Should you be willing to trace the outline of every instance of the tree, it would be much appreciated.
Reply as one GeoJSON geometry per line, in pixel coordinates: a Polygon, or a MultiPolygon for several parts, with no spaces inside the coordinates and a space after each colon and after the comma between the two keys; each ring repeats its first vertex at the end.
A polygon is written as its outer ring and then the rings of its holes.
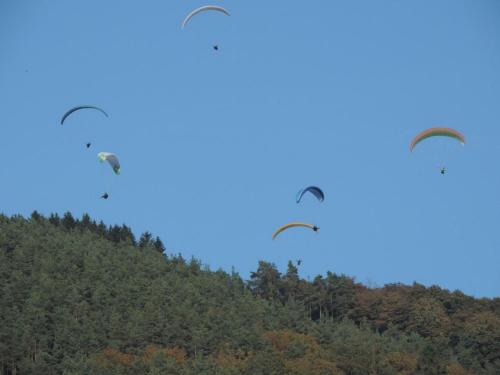
{"type": "Polygon", "coordinates": [[[160,238],[157,236],[153,244],[154,248],[159,252],[163,254],[165,250],[166,250],[164,245],[160,238]]]}
{"type": "Polygon", "coordinates": [[[145,231],[140,237],[138,246],[141,248],[144,248],[151,245],[152,241],[152,235],[149,231],[145,231]]]}
{"type": "Polygon", "coordinates": [[[64,215],[62,220],[61,221],[62,226],[67,230],[71,230],[75,228],[76,222],[71,213],[70,212],[66,212],[64,215]]]}
{"type": "Polygon", "coordinates": [[[282,277],[282,283],[284,295],[284,299],[287,300],[291,297],[295,298],[299,292],[299,285],[300,281],[298,273],[298,270],[290,260],[287,266],[287,270],[286,274],[282,277]]]}
{"type": "Polygon", "coordinates": [[[248,283],[251,290],[256,294],[260,296],[265,299],[272,300],[279,300],[281,294],[281,285],[280,274],[275,265],[264,261],[259,261],[259,265],[257,271],[251,273],[251,279],[249,283],[248,283]]]}
{"type": "Polygon", "coordinates": [[[57,213],[51,213],[49,217],[49,222],[54,225],[57,226],[60,224],[60,219],[57,213]]]}
{"type": "Polygon", "coordinates": [[[31,219],[38,222],[39,220],[40,222],[43,218],[43,216],[39,214],[36,210],[34,210],[31,215],[31,219]]]}
{"type": "MultiPolygon", "coordinates": [[[[82,216],[80,223],[81,227],[84,229],[88,230],[92,230],[92,222],[90,216],[86,213],[85,212],[82,216]]],[[[95,227],[95,222],[94,225],[95,227]]]]}

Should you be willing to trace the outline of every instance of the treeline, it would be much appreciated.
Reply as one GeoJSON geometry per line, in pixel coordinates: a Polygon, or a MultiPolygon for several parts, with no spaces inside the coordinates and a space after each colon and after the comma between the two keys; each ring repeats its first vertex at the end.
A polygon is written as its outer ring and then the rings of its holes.
{"type": "MultiPolygon", "coordinates": [[[[124,224],[122,226],[114,225],[106,226],[102,220],[98,223],[94,220],[92,220],[88,214],[83,214],[81,219],[75,219],[70,212],[66,212],[61,219],[57,213],[52,214],[47,218],[48,222],[67,231],[76,230],[80,232],[84,231],[88,231],[115,243],[124,242],[128,242],[134,246],[138,246],[142,248],[148,246],[152,246],[157,250],[163,253],[165,248],[161,240],[158,236],[154,239],[151,233],[147,231],[141,235],[138,244],[133,233],[129,227],[124,224]]],[[[31,215],[31,220],[39,222],[46,219],[35,210],[31,215]]]]}
{"type": "Polygon", "coordinates": [[[87,214],[76,220],[71,214],[43,216],[35,212],[29,218],[0,216],[0,373],[6,375],[33,374],[360,374],[500,374],[500,299],[475,299],[457,291],[451,293],[438,287],[388,285],[382,288],[367,288],[347,276],[330,272],[309,282],[299,277],[297,268],[291,261],[283,274],[272,264],[261,261],[247,282],[234,272],[212,271],[195,259],[186,260],[180,255],[166,255],[163,242],[146,231],[137,241],[128,226],[110,226],[93,221],[87,214]]]}

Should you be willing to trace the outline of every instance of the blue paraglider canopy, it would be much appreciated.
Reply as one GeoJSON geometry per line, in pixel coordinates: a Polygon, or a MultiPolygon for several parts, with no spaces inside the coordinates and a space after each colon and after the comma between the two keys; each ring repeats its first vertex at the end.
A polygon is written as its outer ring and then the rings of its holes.
{"type": "Polygon", "coordinates": [[[312,194],[321,202],[324,200],[324,194],[320,188],[315,186],[310,186],[300,190],[297,194],[296,198],[296,202],[299,203],[306,192],[310,192],[312,194]]]}

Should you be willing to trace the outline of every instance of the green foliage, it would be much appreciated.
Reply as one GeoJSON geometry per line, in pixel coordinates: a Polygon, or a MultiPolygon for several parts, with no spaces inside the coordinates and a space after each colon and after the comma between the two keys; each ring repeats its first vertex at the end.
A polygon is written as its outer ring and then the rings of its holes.
{"type": "Polygon", "coordinates": [[[309,282],[300,278],[296,267],[291,261],[282,275],[273,264],[262,261],[247,283],[235,272],[211,271],[196,259],[186,260],[180,255],[166,255],[163,241],[146,231],[137,241],[129,227],[94,222],[87,214],[78,219],[66,212],[61,219],[56,213],[45,218],[35,211],[29,218],[0,216],[0,374],[220,374],[225,375],[252,374],[500,374],[500,299],[473,299],[458,291],[451,293],[436,287],[392,285],[372,290],[356,283],[352,278],[330,272],[309,282]]]}

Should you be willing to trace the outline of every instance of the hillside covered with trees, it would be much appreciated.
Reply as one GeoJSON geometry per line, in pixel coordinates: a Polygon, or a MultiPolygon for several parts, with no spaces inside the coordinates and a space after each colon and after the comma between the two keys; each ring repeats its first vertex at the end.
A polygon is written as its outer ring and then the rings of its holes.
{"type": "Polygon", "coordinates": [[[128,226],[109,226],[93,221],[87,214],[77,220],[68,212],[62,218],[54,214],[46,218],[35,212],[29,218],[0,216],[0,373],[5,375],[34,374],[333,374],[451,374],[500,374],[500,299],[475,299],[458,291],[450,292],[434,286],[392,284],[379,288],[367,288],[350,277],[330,272],[311,281],[302,280],[294,263],[289,262],[287,270],[281,272],[272,264],[262,261],[247,281],[234,272],[212,271],[195,259],[186,260],[180,255],[167,255],[162,241],[146,232],[137,240],[128,226]]]}

